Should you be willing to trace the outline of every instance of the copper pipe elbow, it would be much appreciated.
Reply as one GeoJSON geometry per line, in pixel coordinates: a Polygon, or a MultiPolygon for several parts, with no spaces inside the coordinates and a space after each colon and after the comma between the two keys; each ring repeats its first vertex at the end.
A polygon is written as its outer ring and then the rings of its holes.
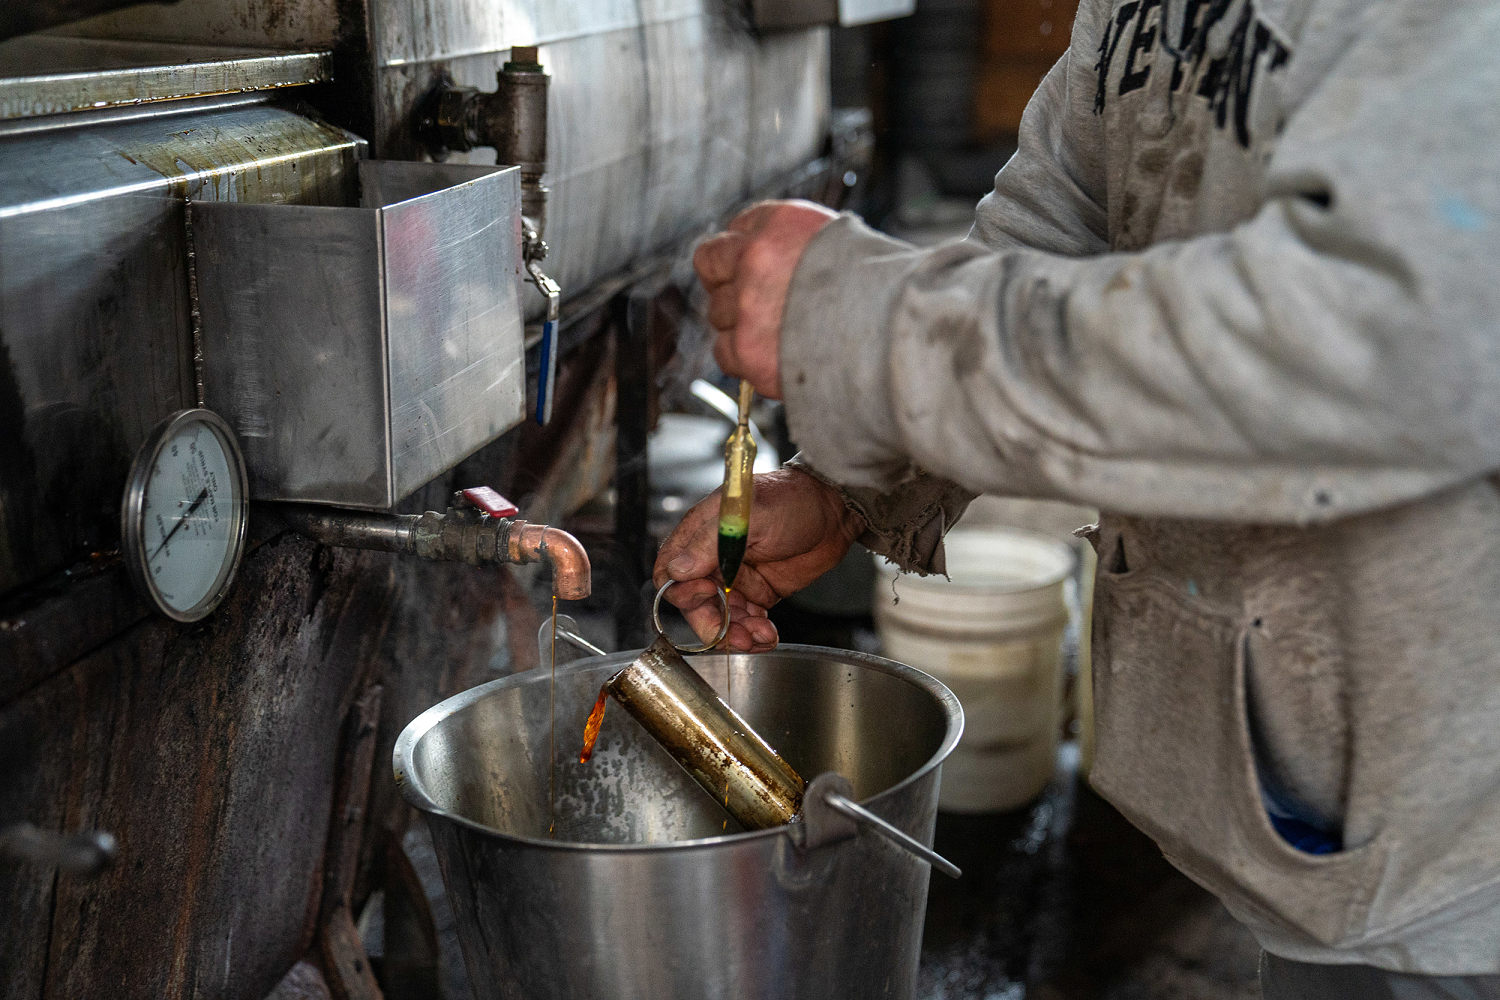
{"type": "Polygon", "coordinates": [[[509,538],[510,558],[514,562],[523,564],[541,560],[550,563],[553,571],[554,589],[558,597],[565,600],[580,600],[591,594],[591,568],[589,558],[582,544],[570,533],[545,525],[520,522],[511,532],[509,538]]]}

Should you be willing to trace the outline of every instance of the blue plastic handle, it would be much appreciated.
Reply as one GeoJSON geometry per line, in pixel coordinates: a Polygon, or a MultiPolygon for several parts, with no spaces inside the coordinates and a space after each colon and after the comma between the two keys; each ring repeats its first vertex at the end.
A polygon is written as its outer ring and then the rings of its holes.
{"type": "Polygon", "coordinates": [[[552,413],[553,391],[553,383],[556,373],[557,353],[556,320],[548,319],[543,323],[540,347],[541,356],[538,375],[535,416],[536,423],[543,426],[550,422],[552,413]]]}

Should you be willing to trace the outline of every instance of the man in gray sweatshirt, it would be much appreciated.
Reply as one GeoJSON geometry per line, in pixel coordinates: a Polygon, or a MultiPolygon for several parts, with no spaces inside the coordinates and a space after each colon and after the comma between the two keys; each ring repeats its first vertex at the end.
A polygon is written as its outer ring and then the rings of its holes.
{"type": "MultiPolygon", "coordinates": [[[[855,537],[914,572],[942,572],[942,537],[976,492],[1068,499],[1100,507],[1096,601],[1097,788],[1253,931],[1267,952],[1261,975],[1268,998],[1500,997],[1500,497],[1500,152],[1500,3],[1485,0],[1083,0],[1069,51],[1044,81],[1025,114],[1017,152],[980,205],[969,240],[921,251],[804,203],[768,203],[751,209],[697,251],[721,367],[784,401],[801,459],[759,481],[746,561],[734,590],[733,648],[767,649],[777,641],[765,609],[835,563],[855,537]]],[[[700,631],[713,631],[715,498],[709,498],[666,541],[655,573],[700,631]]]]}

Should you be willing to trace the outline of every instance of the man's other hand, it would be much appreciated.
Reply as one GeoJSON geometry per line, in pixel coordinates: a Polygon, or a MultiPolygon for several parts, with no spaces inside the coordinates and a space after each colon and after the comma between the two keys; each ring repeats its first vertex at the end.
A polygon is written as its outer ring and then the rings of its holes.
{"type": "Polygon", "coordinates": [[[708,321],[718,333],[714,349],[715,359],[726,374],[749,380],[759,395],[777,399],[782,398],[779,362],[779,345],[786,300],[792,276],[804,250],[815,234],[836,216],[832,211],[807,201],[769,201],[752,206],[731,220],[727,231],[706,239],[694,252],[694,267],[709,296],[708,321]]]}
{"type": "MultiPolygon", "coordinates": [[[[839,562],[865,526],[861,518],[847,508],[836,490],[797,468],[786,468],[755,476],[755,492],[745,556],[729,598],[732,624],[721,648],[736,651],[760,652],[774,648],[778,639],[776,628],[767,617],[768,609],[780,599],[808,585],[839,562]]],[[[705,641],[716,635],[721,624],[720,607],[715,592],[723,585],[717,573],[717,531],[720,496],[718,490],[693,507],[660,548],[652,577],[658,589],[670,579],[679,582],[666,595],[705,641]]]]}

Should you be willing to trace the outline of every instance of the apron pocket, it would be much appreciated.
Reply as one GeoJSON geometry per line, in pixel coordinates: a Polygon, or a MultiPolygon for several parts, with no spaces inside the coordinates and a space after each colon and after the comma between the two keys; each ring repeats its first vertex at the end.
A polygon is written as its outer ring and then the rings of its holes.
{"type": "Polygon", "coordinates": [[[1100,574],[1096,585],[1094,670],[1097,756],[1090,782],[1129,819],[1155,839],[1170,861],[1227,903],[1232,911],[1334,948],[1357,940],[1365,929],[1369,901],[1382,861],[1378,841],[1319,856],[1298,851],[1274,830],[1264,808],[1254,760],[1247,712],[1246,663],[1250,625],[1243,617],[1183,593],[1161,578],[1148,573],[1100,574]]]}

